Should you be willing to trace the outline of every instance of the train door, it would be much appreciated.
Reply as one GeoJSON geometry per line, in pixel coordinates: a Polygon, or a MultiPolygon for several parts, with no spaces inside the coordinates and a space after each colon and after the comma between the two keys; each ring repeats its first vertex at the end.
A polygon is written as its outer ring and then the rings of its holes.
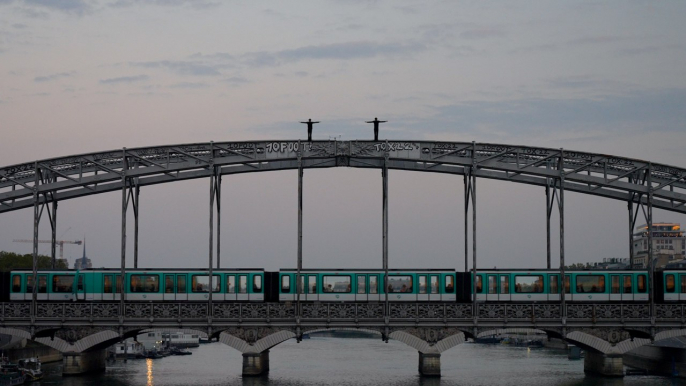
{"type": "Polygon", "coordinates": [[[120,275],[115,275],[115,287],[114,300],[118,301],[121,300],[122,292],[123,291],[122,276],[120,275]]]}
{"type": "Polygon", "coordinates": [[[474,292],[474,286],[476,290],[476,297],[477,301],[482,301],[486,300],[486,296],[484,293],[483,288],[484,274],[477,274],[475,278],[475,285],[471,288],[471,292],[474,292]]]}
{"type": "Polygon", "coordinates": [[[114,275],[110,274],[104,274],[103,277],[102,300],[107,301],[114,301],[114,275]]]}
{"type": "Polygon", "coordinates": [[[455,274],[444,274],[443,277],[444,286],[443,289],[443,294],[441,298],[442,301],[456,301],[455,274]]]}
{"type": "Polygon", "coordinates": [[[280,273],[279,290],[279,301],[291,301],[295,299],[294,290],[293,291],[295,281],[293,279],[294,275],[288,274],[280,273]]]}
{"type": "Polygon", "coordinates": [[[356,281],[357,279],[356,288],[355,300],[358,301],[364,301],[364,302],[368,301],[367,287],[368,285],[367,279],[367,275],[356,275],[356,281]]]}
{"type": "Polygon", "coordinates": [[[430,275],[429,280],[429,301],[439,301],[441,300],[439,275],[430,275]]]}
{"type": "Polygon", "coordinates": [[[237,299],[236,275],[225,275],[225,300],[230,301],[236,301],[237,299]]]}
{"type": "Polygon", "coordinates": [[[622,286],[621,293],[622,291],[621,299],[624,301],[633,301],[634,299],[634,295],[632,283],[632,275],[628,274],[624,274],[626,275],[622,275],[622,286]]]}
{"type": "Polygon", "coordinates": [[[248,275],[246,274],[239,274],[241,275],[237,275],[238,287],[237,295],[236,299],[239,301],[247,301],[249,300],[248,289],[248,275]]]}
{"type": "Polygon", "coordinates": [[[424,274],[422,275],[418,275],[418,291],[417,300],[420,301],[428,301],[429,299],[429,292],[428,275],[424,274]]]}
{"type": "Polygon", "coordinates": [[[686,274],[680,274],[679,277],[679,284],[678,288],[679,296],[679,300],[686,300],[686,274]]]}
{"type": "Polygon", "coordinates": [[[498,274],[486,274],[487,280],[487,288],[486,301],[498,301],[498,274]]]}
{"type": "Polygon", "coordinates": [[[187,274],[176,274],[176,292],[175,297],[177,301],[187,301],[188,299],[187,278],[187,274]]]}
{"type": "Polygon", "coordinates": [[[380,299],[379,288],[379,275],[375,274],[370,274],[368,277],[369,282],[368,283],[368,300],[371,301],[379,301],[380,299]]]}
{"type": "Polygon", "coordinates": [[[175,278],[175,274],[164,274],[164,289],[163,300],[167,301],[171,301],[176,300],[175,278]]]}
{"type": "Polygon", "coordinates": [[[319,301],[318,290],[317,280],[318,281],[317,275],[307,275],[307,281],[306,294],[305,296],[307,301],[319,301]]]}
{"type": "Polygon", "coordinates": [[[636,281],[634,295],[634,300],[643,301],[649,301],[648,288],[648,278],[647,274],[640,273],[636,275],[636,281]]]}
{"type": "MultiPolygon", "coordinates": [[[[37,300],[48,300],[47,285],[47,275],[43,274],[37,276],[38,285],[37,292],[37,300]]],[[[33,287],[32,283],[33,281],[33,277],[31,273],[26,276],[26,299],[31,300],[33,296],[33,287]]]]}
{"type": "Polygon", "coordinates": [[[548,301],[560,301],[559,279],[559,275],[553,274],[548,274],[548,301]]]}
{"type": "Polygon", "coordinates": [[[249,301],[264,301],[264,293],[263,278],[262,274],[258,273],[251,275],[251,289],[249,297],[249,301]]]}
{"type": "Polygon", "coordinates": [[[501,301],[509,301],[511,300],[510,291],[510,282],[509,284],[510,279],[509,275],[505,274],[500,274],[499,277],[500,281],[499,282],[499,289],[498,300],[501,301]]]}
{"type": "Polygon", "coordinates": [[[85,300],[86,289],[85,280],[84,274],[79,274],[77,279],[76,288],[76,299],[79,300],[85,300]]]}
{"type": "Polygon", "coordinates": [[[610,301],[621,301],[623,296],[621,289],[621,276],[617,274],[610,274],[610,301]]]}

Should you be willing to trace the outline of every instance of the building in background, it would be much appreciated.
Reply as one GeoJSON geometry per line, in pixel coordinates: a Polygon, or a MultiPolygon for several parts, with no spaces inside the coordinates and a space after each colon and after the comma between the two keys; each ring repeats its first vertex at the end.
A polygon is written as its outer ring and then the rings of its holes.
{"type": "Polygon", "coordinates": [[[82,257],[77,259],[74,263],[74,270],[88,269],[92,268],[92,261],[86,255],[86,241],[84,236],[83,247],[83,255],[82,257]]]}
{"type": "MultiPolygon", "coordinates": [[[[663,268],[669,264],[670,266],[683,260],[686,258],[686,239],[679,223],[653,223],[652,242],[652,251],[656,269],[663,268]]],[[[633,268],[640,269],[644,269],[648,267],[648,255],[649,251],[648,238],[648,227],[646,223],[637,227],[633,236],[634,260],[633,268]]]]}

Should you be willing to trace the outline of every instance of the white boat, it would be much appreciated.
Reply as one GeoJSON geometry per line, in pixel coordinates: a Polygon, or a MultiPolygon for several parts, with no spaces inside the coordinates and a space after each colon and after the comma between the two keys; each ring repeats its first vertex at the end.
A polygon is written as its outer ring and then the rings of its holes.
{"type": "Polygon", "coordinates": [[[27,358],[21,359],[17,361],[18,369],[26,375],[27,379],[35,381],[36,380],[42,379],[43,375],[41,368],[41,364],[40,360],[36,357],[27,358]]]}

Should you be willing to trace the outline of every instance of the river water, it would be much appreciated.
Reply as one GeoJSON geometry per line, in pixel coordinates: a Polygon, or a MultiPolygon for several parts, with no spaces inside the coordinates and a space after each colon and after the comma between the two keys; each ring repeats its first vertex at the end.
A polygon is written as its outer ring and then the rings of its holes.
{"type": "Polygon", "coordinates": [[[550,385],[686,385],[686,381],[654,376],[627,376],[622,379],[610,379],[585,376],[583,370],[583,360],[568,360],[565,352],[551,349],[531,349],[499,345],[463,344],[443,353],[441,358],[442,376],[439,380],[422,378],[418,375],[418,355],[416,351],[397,341],[383,342],[379,339],[319,337],[313,337],[300,343],[290,340],[273,348],[270,353],[270,372],[266,377],[241,378],[242,354],[224,344],[215,342],[191,349],[192,356],[174,356],[158,359],[142,359],[108,363],[107,371],[103,374],[62,378],[60,364],[44,364],[46,375],[43,380],[31,385],[88,386],[101,386],[244,385],[248,386],[269,385],[293,386],[304,385],[393,385],[406,386],[463,385],[525,385],[529,386],[550,385]]]}

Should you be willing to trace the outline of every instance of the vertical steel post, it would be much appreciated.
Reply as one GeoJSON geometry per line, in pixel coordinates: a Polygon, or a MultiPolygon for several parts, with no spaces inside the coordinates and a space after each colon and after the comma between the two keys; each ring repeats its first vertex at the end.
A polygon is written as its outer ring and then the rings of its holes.
{"type": "Polygon", "coordinates": [[[54,198],[54,194],[53,197],[52,205],[51,228],[52,232],[51,239],[51,257],[52,261],[51,264],[53,270],[56,266],[56,242],[57,244],[56,236],[57,216],[57,212],[58,202],[54,198]]]}
{"type": "Polygon", "coordinates": [[[653,241],[653,196],[652,173],[652,163],[649,163],[648,168],[647,182],[648,190],[648,197],[647,210],[648,220],[647,218],[648,226],[648,260],[649,276],[648,281],[649,289],[650,310],[651,324],[654,323],[655,313],[655,309],[654,288],[653,284],[655,267],[653,241]]]}
{"type": "Polygon", "coordinates": [[[221,186],[222,182],[221,167],[216,169],[217,173],[215,177],[216,183],[216,194],[217,228],[216,253],[216,265],[217,269],[221,269],[220,260],[221,228],[221,186]]]}
{"type": "MultiPolygon", "coordinates": [[[[546,229],[547,251],[547,269],[551,269],[551,226],[550,221],[551,211],[550,188],[550,179],[546,177],[546,185],[545,189],[546,201],[546,229]]],[[[547,164],[548,168],[549,168],[549,163],[547,164]]]]}
{"type": "Polygon", "coordinates": [[[298,161],[298,229],[297,252],[297,263],[296,286],[296,315],[297,321],[299,324],[300,314],[300,296],[301,292],[304,292],[304,287],[301,282],[302,256],[302,239],[303,217],[303,175],[302,152],[301,144],[299,140],[297,153],[298,161]]]}
{"type": "MultiPolygon", "coordinates": [[[[558,166],[559,172],[559,202],[558,206],[559,212],[559,220],[560,224],[559,226],[560,238],[559,242],[560,246],[560,267],[561,289],[561,312],[563,324],[566,322],[566,303],[565,290],[566,288],[565,275],[564,231],[564,176],[565,178],[564,169],[564,152],[562,148],[560,150],[560,157],[558,166]]],[[[570,277],[570,293],[572,283],[570,277]]]]}
{"type": "Polygon", "coordinates": [[[382,247],[383,267],[385,276],[384,285],[386,322],[388,322],[390,315],[389,300],[388,293],[389,289],[388,264],[388,245],[389,247],[388,238],[388,169],[389,147],[387,141],[386,145],[382,172],[383,188],[382,196],[383,194],[382,223],[383,243],[382,247]]]}
{"type": "MultiPolygon", "coordinates": [[[[476,176],[473,169],[472,174],[471,188],[472,208],[472,265],[473,263],[472,272],[472,276],[474,279],[474,296],[473,300],[474,320],[478,319],[476,283],[477,271],[477,228],[476,223],[477,219],[476,212],[476,176]]],[[[486,283],[482,283],[482,288],[486,287],[486,283]]]]}
{"type": "Polygon", "coordinates": [[[464,252],[465,268],[465,272],[469,272],[468,265],[468,259],[469,255],[468,250],[469,246],[468,235],[468,216],[469,204],[471,189],[469,182],[471,181],[471,168],[465,166],[464,183],[464,252]]]}
{"type": "Polygon", "coordinates": [[[32,323],[34,322],[37,311],[37,273],[38,251],[39,225],[40,220],[39,199],[40,171],[36,161],[34,167],[35,179],[33,189],[34,211],[33,243],[32,276],[32,282],[33,286],[32,295],[32,303],[31,307],[32,323]]]}
{"type": "Polygon", "coordinates": [[[213,230],[214,221],[213,217],[214,211],[214,206],[216,178],[216,170],[213,161],[214,152],[213,147],[213,142],[210,142],[210,157],[209,164],[211,172],[209,180],[210,180],[209,216],[209,267],[208,284],[209,288],[208,299],[208,315],[212,315],[213,281],[213,253],[214,245],[213,240],[214,228],[213,230]]]}
{"type": "Polygon", "coordinates": [[[127,174],[128,164],[126,152],[126,148],[123,148],[122,157],[122,169],[121,173],[122,193],[122,212],[121,235],[121,281],[122,279],[120,299],[121,312],[121,316],[125,316],[125,298],[126,290],[125,269],[126,247],[126,219],[128,203],[127,200],[127,174]]]}
{"type": "Polygon", "coordinates": [[[134,214],[134,269],[138,269],[139,230],[139,205],[140,187],[138,183],[138,178],[136,178],[135,182],[133,206],[134,214]]]}
{"type": "MultiPolygon", "coordinates": [[[[634,193],[630,193],[630,198],[628,202],[629,222],[629,233],[630,241],[629,245],[630,253],[629,259],[630,263],[629,265],[630,269],[634,269],[634,252],[635,254],[634,247],[633,228],[634,220],[633,203],[634,193]]],[[[632,182],[630,177],[630,183],[632,182]]]]}

